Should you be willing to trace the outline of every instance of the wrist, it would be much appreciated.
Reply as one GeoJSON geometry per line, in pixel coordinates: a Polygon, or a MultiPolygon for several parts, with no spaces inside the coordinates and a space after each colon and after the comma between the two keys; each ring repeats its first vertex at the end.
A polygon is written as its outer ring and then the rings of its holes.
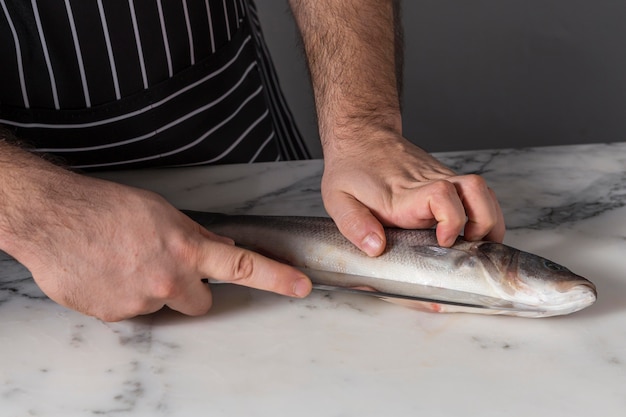
{"type": "Polygon", "coordinates": [[[346,116],[336,116],[322,120],[320,118],[320,137],[325,156],[329,153],[337,151],[342,153],[341,149],[345,148],[349,149],[353,149],[365,146],[371,143],[378,143],[385,141],[402,137],[402,120],[399,112],[393,113],[376,112],[371,114],[365,113],[356,113],[346,116]]]}

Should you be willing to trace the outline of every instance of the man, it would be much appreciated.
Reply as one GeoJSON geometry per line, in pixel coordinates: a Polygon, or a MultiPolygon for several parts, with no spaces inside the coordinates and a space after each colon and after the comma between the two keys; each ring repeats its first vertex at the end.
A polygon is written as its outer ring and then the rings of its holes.
{"type": "MultiPolygon", "coordinates": [[[[232,240],[206,231],[153,193],[89,177],[54,165],[40,155],[57,155],[65,164],[82,169],[243,162],[307,157],[275,82],[251,2],[190,0],[113,2],[102,0],[29,2],[0,0],[4,19],[0,24],[3,59],[16,65],[3,65],[0,122],[5,125],[0,141],[0,248],[28,267],[40,288],[56,302],[109,322],[152,312],[166,305],[187,315],[204,314],[211,306],[211,292],[200,280],[209,277],[300,298],[311,291],[310,280],[297,270],[234,246],[232,240]]],[[[468,239],[503,240],[504,220],[495,196],[479,176],[458,176],[402,136],[397,72],[400,62],[397,5],[391,0],[291,0],[291,6],[302,35],[313,83],[325,164],[321,189],[326,209],[346,237],[371,257],[381,254],[385,245],[384,224],[413,229],[436,226],[439,243],[448,247],[462,230],[468,239]]]]}

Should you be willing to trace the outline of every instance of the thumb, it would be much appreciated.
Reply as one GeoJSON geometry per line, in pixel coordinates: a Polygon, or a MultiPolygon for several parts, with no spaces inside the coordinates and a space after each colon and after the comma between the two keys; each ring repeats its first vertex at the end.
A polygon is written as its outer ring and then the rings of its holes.
{"type": "Polygon", "coordinates": [[[269,291],[284,295],[295,297],[303,297],[309,294],[312,288],[309,278],[300,271],[292,267],[270,259],[259,254],[230,244],[206,239],[199,249],[198,270],[205,277],[258,289],[269,291]]]}
{"type": "Polygon", "coordinates": [[[335,222],[341,233],[356,246],[371,257],[381,255],[384,250],[386,243],[384,228],[377,218],[373,215],[369,209],[351,195],[342,192],[331,196],[327,200],[325,205],[326,209],[335,222]]]}

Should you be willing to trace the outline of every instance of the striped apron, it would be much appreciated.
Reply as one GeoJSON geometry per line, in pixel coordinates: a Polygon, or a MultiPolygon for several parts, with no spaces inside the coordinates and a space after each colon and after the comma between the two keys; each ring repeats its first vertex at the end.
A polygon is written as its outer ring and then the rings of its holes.
{"type": "Polygon", "coordinates": [[[283,97],[260,27],[254,4],[247,0],[0,0],[0,124],[10,128],[32,151],[55,155],[69,167],[88,170],[234,163],[303,159],[311,158],[283,97]]]}

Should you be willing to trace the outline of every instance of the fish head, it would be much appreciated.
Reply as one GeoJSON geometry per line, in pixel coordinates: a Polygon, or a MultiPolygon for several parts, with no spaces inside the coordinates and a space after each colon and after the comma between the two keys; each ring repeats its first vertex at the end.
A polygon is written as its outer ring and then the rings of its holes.
{"type": "Polygon", "coordinates": [[[548,259],[501,244],[490,242],[481,242],[477,248],[478,253],[492,280],[492,284],[503,298],[530,306],[534,306],[544,311],[546,315],[568,314],[582,309],[594,303],[597,297],[595,285],[585,278],[574,273],[567,268],[548,259]]]}

